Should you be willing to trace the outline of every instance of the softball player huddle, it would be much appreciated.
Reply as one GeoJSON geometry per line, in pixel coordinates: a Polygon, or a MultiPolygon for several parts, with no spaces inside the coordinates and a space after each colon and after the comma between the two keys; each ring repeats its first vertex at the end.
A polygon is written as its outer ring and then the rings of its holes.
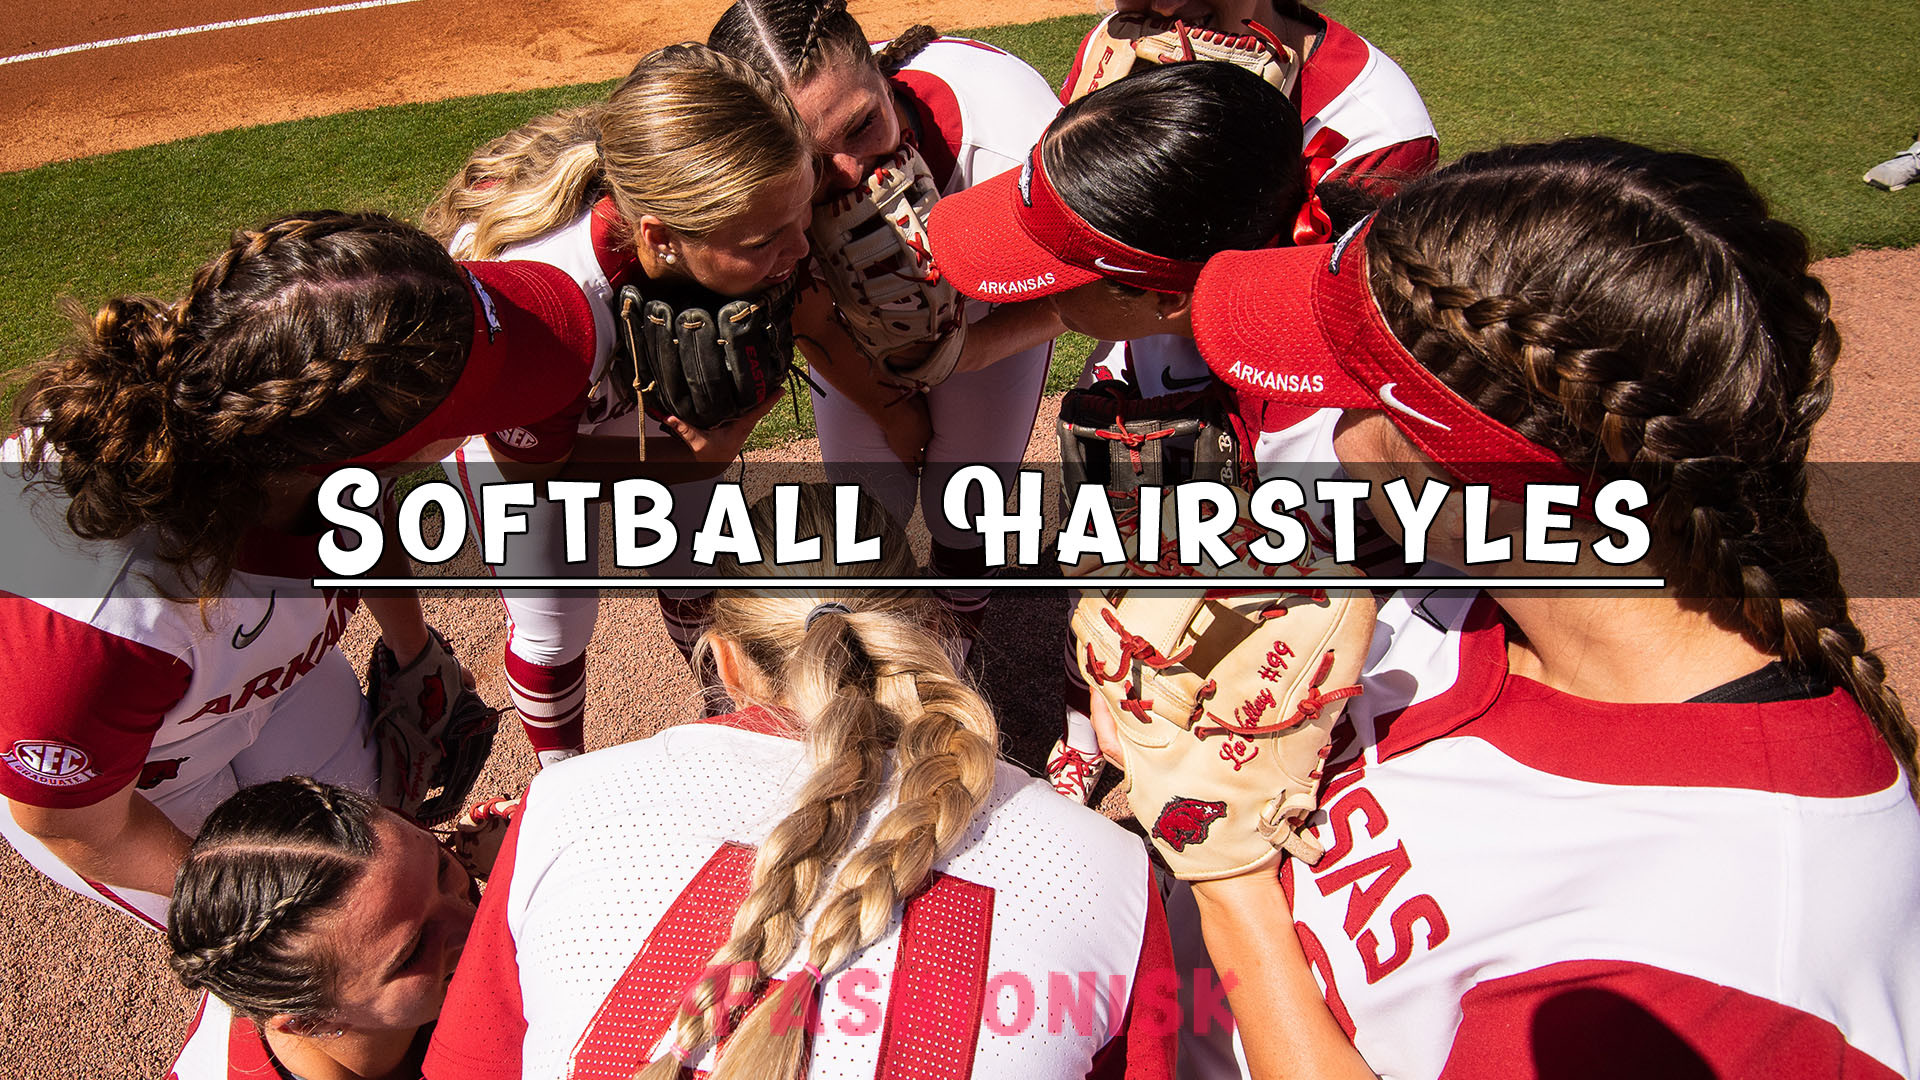
{"type": "MultiPolygon", "coordinates": [[[[73,338],[29,380],[8,442],[0,612],[15,706],[0,723],[0,835],[53,880],[163,929],[174,974],[203,995],[175,1077],[1278,1077],[1920,1076],[1920,838],[1914,727],[1849,613],[1837,566],[1805,507],[1807,444],[1830,397],[1839,344],[1804,241],[1727,162],[1596,137],[1478,152],[1438,169],[1438,136],[1408,75],[1352,29],[1287,0],[1124,0],[1087,35],[1058,93],[1016,55],[918,27],[876,45],[839,0],[736,0],[705,42],[649,52],[605,101],[540,118],[479,148],[413,227],[376,214],[298,213],[237,233],[173,301],[125,296],[77,317],[73,338]],[[323,478],[347,464],[390,478],[438,462],[474,505],[482,484],[651,476],[671,484],[684,533],[703,521],[714,482],[780,394],[778,374],[796,345],[808,374],[827,478],[859,487],[858,535],[883,537],[883,565],[783,567],[834,587],[781,589],[766,565],[719,565],[713,589],[660,594],[666,626],[710,694],[713,716],[584,754],[596,596],[504,587],[507,686],[540,768],[523,797],[480,805],[443,837],[410,818],[447,748],[380,735],[405,707],[367,699],[336,642],[359,605],[377,619],[394,667],[439,663],[437,709],[461,673],[414,597],[315,589],[323,478]],[[1280,474],[1368,481],[1361,568],[1422,563],[1416,588],[1354,590],[1352,641],[1295,637],[1337,581],[1156,598],[1119,580],[1080,595],[1058,741],[1043,781],[1000,759],[1000,723],[965,662],[987,624],[984,591],[874,589],[916,571],[903,530],[968,463],[1011,473],[1025,455],[1057,335],[1070,328],[1100,341],[1071,405],[1121,414],[1087,446],[1124,504],[1148,460],[1175,473],[1199,454],[1138,425],[1204,412],[1240,485],[1280,474]],[[1567,534],[1595,540],[1601,487],[1637,483],[1660,592],[1482,591],[1470,579],[1468,514],[1450,493],[1409,537],[1389,482],[1476,487],[1487,519],[1519,532],[1533,485],[1570,489],[1567,534]],[[1108,767],[1126,769],[1124,827],[1084,805],[1108,767]],[[1247,783],[1282,756],[1308,762],[1304,796],[1247,783]],[[724,369],[743,390],[715,401],[675,391],[724,369]],[[727,338],[715,313],[742,299],[763,321],[727,338]],[[1262,656],[1199,676],[1258,634],[1262,656]]],[[[502,577],[589,575],[551,502],[508,545],[502,577]]],[[[752,509],[763,542],[781,514],[824,536],[839,518],[829,487],[787,488],[752,509]]],[[[980,539],[926,513],[936,577],[980,576],[980,539]]],[[[1608,572],[1588,546],[1555,573],[1608,572]]],[[[1322,505],[1304,504],[1303,535],[1324,541],[1322,505]]]]}

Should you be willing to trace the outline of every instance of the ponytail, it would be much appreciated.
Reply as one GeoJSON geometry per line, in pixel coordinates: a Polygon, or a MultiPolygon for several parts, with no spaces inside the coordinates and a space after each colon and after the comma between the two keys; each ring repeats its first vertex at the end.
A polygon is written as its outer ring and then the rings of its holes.
{"type": "Polygon", "coordinates": [[[463,258],[496,258],[513,245],[542,236],[582,215],[602,195],[610,196],[626,228],[650,214],[683,236],[702,237],[751,209],[768,186],[789,180],[808,161],[812,143],[801,121],[777,86],[747,65],[696,43],[666,46],[643,57],[604,104],[560,111],[504,135],[475,153],[423,214],[424,227],[463,258]]]}

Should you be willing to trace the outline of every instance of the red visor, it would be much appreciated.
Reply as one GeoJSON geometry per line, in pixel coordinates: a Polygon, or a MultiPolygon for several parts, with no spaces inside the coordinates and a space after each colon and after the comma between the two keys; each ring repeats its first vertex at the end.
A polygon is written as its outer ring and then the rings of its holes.
{"type": "Polygon", "coordinates": [[[473,306],[474,335],[465,364],[454,387],[424,420],[387,445],[342,464],[390,463],[407,460],[432,443],[530,425],[550,418],[581,396],[593,366],[596,338],[594,321],[585,294],[566,272],[549,264],[527,261],[495,262],[460,262],[473,306]]]}
{"type": "Polygon", "coordinates": [[[1382,411],[1416,446],[1462,481],[1487,485],[1498,498],[1520,503],[1527,483],[1586,484],[1555,454],[1478,411],[1412,357],[1389,330],[1370,290],[1365,237],[1371,217],[1335,244],[1222,253],[1210,260],[1199,280],[1193,306],[1193,324],[1199,349],[1214,373],[1241,393],[1276,403],[1382,411]]]}
{"type": "Polygon", "coordinates": [[[937,202],[928,223],[936,265],[960,292],[974,299],[1007,302],[1037,299],[1106,279],[1149,290],[1171,293],[1191,292],[1203,264],[1164,258],[1139,251],[1095,229],[1064,203],[1045,174],[1039,145],[1035,146],[1022,170],[1011,170],[937,202]]]}

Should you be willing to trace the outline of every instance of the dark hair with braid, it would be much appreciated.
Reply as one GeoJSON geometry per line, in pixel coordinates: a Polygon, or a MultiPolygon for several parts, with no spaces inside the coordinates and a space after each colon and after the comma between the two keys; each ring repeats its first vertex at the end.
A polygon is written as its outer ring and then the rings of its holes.
{"type": "Polygon", "coordinates": [[[1597,137],[1479,152],[1411,185],[1383,205],[1369,233],[1370,278],[1389,326],[1414,356],[1471,404],[1602,482],[1627,477],[1645,483],[1652,504],[1640,514],[1654,532],[1652,560],[1683,597],[1700,598],[1716,621],[1808,673],[1849,691],[1871,717],[1914,783],[1916,731],[1851,617],[1835,560],[1806,506],[1811,429],[1828,408],[1839,345],[1824,285],[1809,273],[1809,247],[1799,230],[1770,216],[1764,201],[1729,162],[1597,137]]]}
{"type": "Polygon", "coordinates": [[[228,798],[207,818],[178,873],[168,913],[169,964],[185,987],[210,991],[241,1015],[260,1022],[281,1014],[305,1018],[323,1018],[331,1008],[332,959],[300,940],[315,915],[342,899],[373,855],[378,806],[364,795],[298,776],[245,788],[228,798]]]}
{"type": "Polygon", "coordinates": [[[229,248],[196,271],[186,295],[173,303],[142,296],[114,298],[92,315],[69,303],[77,330],[66,346],[30,374],[17,406],[19,424],[36,430],[28,471],[66,492],[66,525],[84,540],[116,539],[149,527],[159,536],[158,552],[205,601],[222,593],[244,531],[264,517],[273,475],[304,466],[345,460],[380,448],[423,419],[453,386],[465,362],[472,331],[471,303],[463,273],[426,233],[382,215],[322,211],[292,215],[233,235],[229,248]]]}
{"type": "Polygon", "coordinates": [[[850,63],[875,66],[883,75],[896,73],[940,34],[928,25],[910,26],[876,54],[871,50],[866,34],[847,9],[845,0],[736,0],[721,16],[710,33],[707,44],[712,49],[745,62],[775,84],[790,89],[804,85],[819,72],[831,66],[850,63]]]}
{"type": "MultiPolygon", "coordinates": [[[[703,650],[719,637],[739,647],[752,671],[744,696],[794,717],[806,732],[816,768],[788,813],[758,850],[752,885],[705,977],[681,1001],[672,1030],[675,1047],[690,1055],[720,1035],[711,1021],[715,1001],[758,986],[797,957],[829,976],[885,933],[901,904],[924,884],[935,862],[955,847],[993,789],[999,736],[991,708],[956,669],[942,641],[940,612],[925,592],[863,588],[859,576],[909,576],[913,570],[906,540],[879,502],[862,495],[854,535],[880,536],[885,562],[878,566],[833,563],[828,556],[801,568],[741,567],[740,574],[847,576],[845,588],[809,592],[722,590],[703,650]],[[881,815],[868,840],[851,847],[869,812],[881,815]],[[891,786],[891,807],[877,810],[891,786]]],[[[790,1080],[804,1072],[805,1025],[782,1023],[795,994],[819,993],[820,981],[804,970],[748,1013],[729,1037],[712,1074],[714,1080],[790,1080]]],[[[819,537],[835,535],[835,498],[827,484],[802,487],[797,527],[819,537]]],[[[777,522],[770,497],[753,508],[755,532],[762,543],[773,544],[777,522]]],[[[639,1080],[670,1080],[680,1074],[680,1060],[665,1054],[640,1072],[639,1080]]]]}

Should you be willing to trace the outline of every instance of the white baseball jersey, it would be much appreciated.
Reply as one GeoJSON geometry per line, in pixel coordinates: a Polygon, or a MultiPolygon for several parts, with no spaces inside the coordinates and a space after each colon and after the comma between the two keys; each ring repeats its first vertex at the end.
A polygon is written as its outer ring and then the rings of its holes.
{"type": "MultiPolygon", "coordinates": [[[[0,717],[0,796],[24,804],[59,809],[87,806],[131,784],[190,834],[214,805],[242,784],[302,770],[365,788],[372,783],[372,754],[357,751],[366,721],[357,678],[335,646],[358,602],[351,591],[313,589],[309,581],[324,570],[317,553],[318,536],[255,530],[247,537],[225,595],[202,608],[190,586],[155,554],[156,536],[142,530],[118,541],[80,541],[65,529],[66,502],[57,489],[21,484],[22,435],[0,446],[1,513],[0,624],[0,679],[9,689],[10,706],[0,717]],[[236,764],[251,752],[271,723],[278,743],[256,771],[274,775],[235,775],[236,764]]],[[[14,824],[10,814],[0,814],[0,832],[49,875],[83,892],[89,891],[14,824]]],[[[127,907],[127,897],[100,897],[127,907]]],[[[149,917],[151,903],[132,904],[149,917]]]]}
{"type": "MultiPolygon", "coordinates": [[[[214,995],[203,993],[183,1045],[167,1076],[167,1080],[301,1080],[276,1058],[259,1028],[253,1021],[234,1015],[230,1007],[214,995]]],[[[424,1038],[430,1031],[430,1026],[421,1033],[424,1038]]],[[[421,1043],[415,1042],[416,1054],[421,1043]]]]}
{"type": "MultiPolygon", "coordinates": [[[[949,478],[960,468],[973,463],[993,464],[1009,485],[1015,466],[1024,458],[1052,354],[1051,342],[1019,352],[979,371],[955,375],[926,393],[934,434],[926,450],[926,467],[918,478],[903,466],[888,447],[881,428],[860,408],[838,393],[812,395],[822,455],[831,482],[861,484],[903,522],[911,518],[916,501],[937,508],[949,478]]],[[[1045,78],[1019,58],[978,41],[943,37],[929,44],[891,79],[896,98],[910,116],[920,151],[944,194],[960,191],[1021,165],[1060,106],[1045,78]]],[[[928,513],[925,520],[935,542],[951,548],[977,550],[983,542],[977,533],[948,525],[943,514],[928,513]]],[[[992,305],[969,302],[969,321],[984,317],[992,305]]]]}
{"type": "Polygon", "coordinates": [[[1920,818],[1899,768],[1864,713],[1843,690],[1812,699],[1758,703],[1612,704],[1580,699],[1508,672],[1504,624],[1490,599],[1403,593],[1383,607],[1361,697],[1350,703],[1336,737],[1316,835],[1328,851],[1317,867],[1288,860],[1282,872],[1301,940],[1331,1009],[1375,1072],[1387,1078],[1556,1076],[1885,1077],[1920,1076],[1920,818]]]}
{"type": "MultiPolygon", "coordinates": [[[[804,743],[778,734],[766,714],[751,712],[690,725],[552,766],[538,774],[487,890],[425,1065],[429,1077],[629,1077],[654,1051],[688,989],[723,942],[750,884],[755,849],[787,813],[812,770],[804,743]]],[[[1009,766],[1000,765],[987,808],[885,935],[826,978],[810,1053],[810,1076],[1012,1077],[1088,1075],[1163,1076],[1170,1072],[1173,1023],[1164,920],[1139,840],[1009,766]],[[1161,997],[1135,998],[1143,976],[1161,997]]]]}
{"type": "MultiPolygon", "coordinates": [[[[620,288],[643,279],[624,224],[610,198],[604,196],[574,220],[542,236],[507,247],[499,258],[545,262],[569,273],[589,300],[595,323],[595,350],[584,411],[560,438],[554,431],[521,429],[470,439],[442,462],[446,473],[464,494],[477,535],[477,488],[502,479],[496,461],[551,462],[571,453],[573,433],[620,435],[639,440],[642,422],[654,437],[665,433],[656,420],[643,419],[629,387],[615,385],[613,361],[618,342],[614,313],[620,288]]],[[[536,751],[565,747],[578,741],[585,708],[584,656],[597,624],[598,596],[578,589],[516,590],[500,593],[510,624],[504,664],[513,701],[536,751]]],[[[568,561],[565,516],[560,504],[544,500],[518,512],[526,519],[525,533],[507,538],[504,564],[493,571],[503,576],[534,577],[592,576],[600,565],[598,530],[589,530],[585,561],[568,561]]],[[[673,485],[672,519],[683,537],[701,525],[716,478],[673,485]]],[[[664,576],[685,576],[700,572],[685,544],[653,571],[664,576]]],[[[472,224],[456,235],[456,248],[472,235],[472,224]]]]}

